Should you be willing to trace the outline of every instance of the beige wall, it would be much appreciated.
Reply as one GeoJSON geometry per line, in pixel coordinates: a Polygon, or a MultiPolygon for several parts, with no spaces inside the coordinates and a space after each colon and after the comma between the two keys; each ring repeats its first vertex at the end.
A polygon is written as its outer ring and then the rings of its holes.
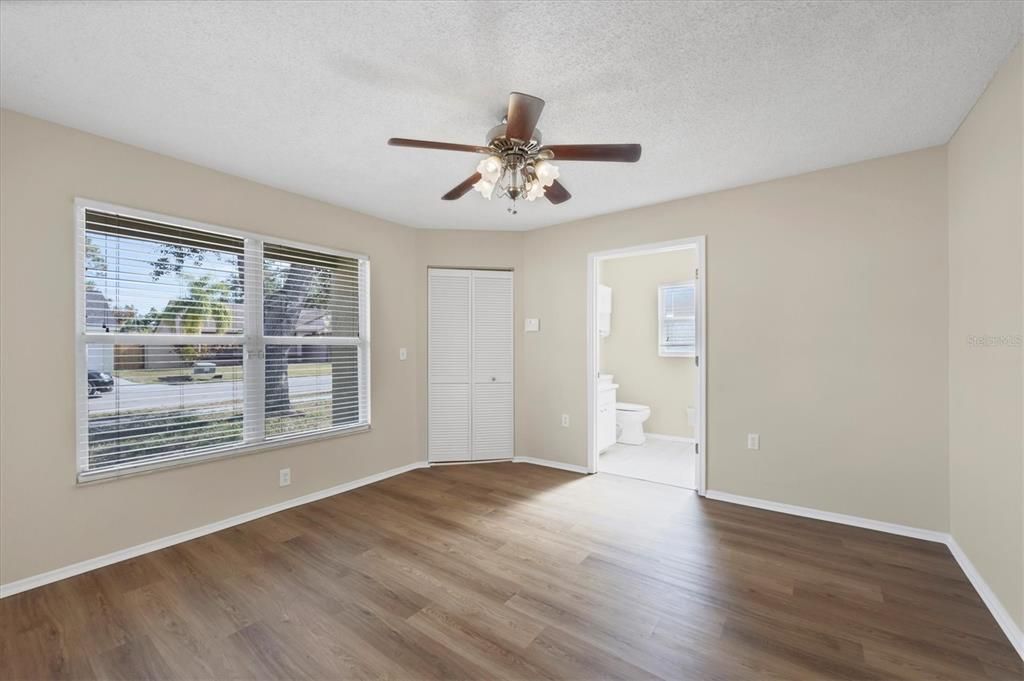
{"type": "Polygon", "coordinates": [[[519,453],[581,465],[586,465],[586,261],[588,252],[707,234],[708,391],[707,396],[709,489],[937,530],[948,527],[947,404],[947,239],[945,148],[939,147],[527,232],[525,236],[523,315],[541,318],[541,332],[524,337],[520,389],[529,396],[519,431],[519,453]],[[761,433],[761,451],[746,451],[746,433],[761,433]],[[571,415],[571,428],[558,425],[562,412],[571,415]]]}
{"type": "Polygon", "coordinates": [[[647,433],[694,438],[694,428],[688,422],[686,409],[697,405],[698,372],[693,358],[658,356],[658,289],[660,285],[693,280],[696,268],[696,249],[609,259],[600,263],[600,282],[613,289],[613,309],[610,335],[600,340],[600,372],[614,375],[614,382],[619,385],[617,401],[644,404],[651,407],[651,416],[644,426],[647,433]]]}
{"type": "Polygon", "coordinates": [[[1018,46],[948,145],[948,177],[950,285],[949,289],[950,473],[951,533],[1018,624],[1024,626],[1024,415],[1021,336],[1024,331],[1024,299],[1022,295],[1022,225],[1024,221],[1022,159],[1022,49],[1018,46]],[[971,343],[972,337],[992,337],[991,345],[971,343]]]}
{"type": "Polygon", "coordinates": [[[950,528],[949,497],[953,498],[953,532],[1008,605],[1020,603],[1019,564],[1000,562],[995,552],[1020,538],[1020,486],[1021,387],[999,383],[996,371],[1024,376],[1019,353],[965,347],[967,333],[1020,333],[1020,214],[1011,207],[1015,180],[1020,211],[1020,50],[1007,77],[1004,71],[950,146],[947,206],[947,148],[934,148],[524,233],[413,230],[7,111],[0,113],[0,286],[4,292],[0,318],[0,582],[5,583],[422,459],[425,440],[426,269],[433,266],[510,267],[516,271],[516,454],[586,465],[586,256],[589,252],[707,234],[709,489],[938,530],[950,528]],[[72,200],[75,195],[370,255],[373,274],[373,432],[84,487],[74,485],[72,200]],[[292,467],[292,487],[277,487],[277,469],[292,467]],[[744,449],[748,431],[762,434],[759,453],[744,449]],[[522,333],[525,316],[541,318],[540,333],[522,333]],[[1006,408],[1010,432],[984,413],[1006,408]],[[1015,139],[1018,175],[1008,171],[1015,139]],[[408,361],[398,361],[398,347],[411,348],[408,361]],[[562,412],[571,415],[570,428],[559,425],[562,412]],[[990,385],[997,391],[974,401],[990,385]]]}
{"type": "Polygon", "coordinates": [[[398,347],[417,348],[417,318],[410,311],[410,291],[416,290],[416,233],[409,229],[135,148],[3,110],[0,115],[0,286],[4,295],[0,312],[0,416],[0,582],[5,583],[198,526],[422,459],[417,424],[417,352],[404,362],[398,361],[398,347]],[[81,487],[75,485],[73,199],[78,196],[305,242],[367,253],[372,266],[373,431],[366,433],[81,487]],[[278,488],[278,468],[291,466],[293,485],[278,488]]]}

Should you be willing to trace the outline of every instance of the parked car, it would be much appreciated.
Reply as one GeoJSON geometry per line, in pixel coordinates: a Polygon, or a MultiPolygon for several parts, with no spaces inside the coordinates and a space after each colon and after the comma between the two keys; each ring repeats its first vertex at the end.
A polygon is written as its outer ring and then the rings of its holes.
{"type": "Polygon", "coordinates": [[[215,362],[205,361],[196,361],[193,366],[193,378],[199,380],[208,380],[215,377],[217,366],[215,362]]]}
{"type": "Polygon", "coordinates": [[[98,394],[112,391],[114,386],[113,378],[111,374],[93,370],[88,370],[88,395],[93,396],[98,394]]]}

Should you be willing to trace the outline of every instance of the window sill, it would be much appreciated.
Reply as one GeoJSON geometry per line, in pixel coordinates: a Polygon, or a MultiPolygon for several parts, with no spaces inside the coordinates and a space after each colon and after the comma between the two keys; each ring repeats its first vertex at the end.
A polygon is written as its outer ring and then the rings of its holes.
{"type": "Polygon", "coordinates": [[[371,426],[367,424],[321,433],[289,437],[237,447],[208,450],[185,456],[138,464],[128,464],[96,471],[85,471],[77,473],[77,485],[85,485],[148,474],[158,471],[232,458],[264,451],[364,433],[371,431],[371,426]]]}

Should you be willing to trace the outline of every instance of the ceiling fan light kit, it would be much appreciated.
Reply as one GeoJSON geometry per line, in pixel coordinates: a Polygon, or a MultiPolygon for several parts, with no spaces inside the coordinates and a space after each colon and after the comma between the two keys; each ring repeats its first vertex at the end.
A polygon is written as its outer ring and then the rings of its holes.
{"type": "Polygon", "coordinates": [[[515,215],[518,211],[515,203],[521,199],[531,202],[542,196],[555,205],[571,199],[571,195],[558,181],[560,170],[552,161],[597,161],[636,162],[641,156],[640,144],[557,145],[541,146],[542,135],[536,126],[544,106],[542,99],[513,91],[509,97],[508,112],[503,123],[489,130],[486,147],[400,138],[391,138],[388,145],[476,153],[487,155],[478,164],[474,174],[442,196],[442,200],[457,200],[473,189],[489,200],[497,193],[497,197],[509,199],[508,213],[515,215]]]}

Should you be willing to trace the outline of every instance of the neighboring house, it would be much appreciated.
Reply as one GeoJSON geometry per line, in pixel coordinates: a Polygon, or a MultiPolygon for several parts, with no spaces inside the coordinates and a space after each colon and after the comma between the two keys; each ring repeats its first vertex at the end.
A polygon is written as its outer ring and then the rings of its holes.
{"type": "Polygon", "coordinates": [[[99,330],[105,328],[111,331],[117,331],[117,321],[110,303],[103,293],[96,289],[90,287],[86,292],[85,314],[87,328],[91,330],[99,330]]]}
{"type": "MultiPolygon", "coordinates": [[[[85,315],[86,327],[90,330],[102,330],[117,331],[117,322],[112,307],[106,297],[100,291],[90,287],[86,290],[85,301],[85,315]]],[[[114,368],[114,345],[98,344],[92,344],[87,353],[87,369],[97,371],[112,372],[114,368]]]]}

